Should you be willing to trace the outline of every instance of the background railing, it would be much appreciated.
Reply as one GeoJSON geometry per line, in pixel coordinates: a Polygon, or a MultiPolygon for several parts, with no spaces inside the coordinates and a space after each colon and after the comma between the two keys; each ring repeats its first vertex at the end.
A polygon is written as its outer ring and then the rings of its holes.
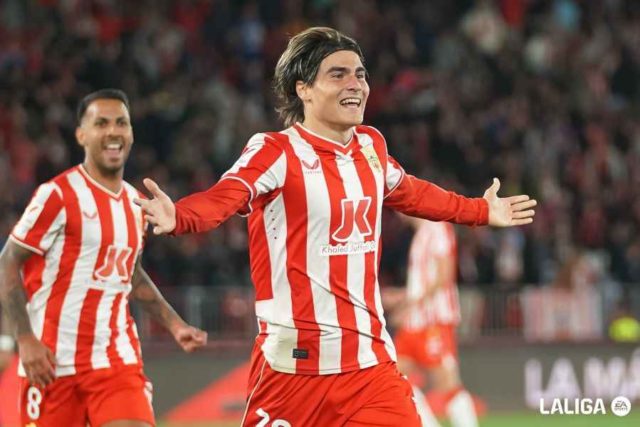
{"type": "MultiPolygon", "coordinates": [[[[460,288],[460,301],[462,321],[459,327],[459,338],[462,343],[473,343],[487,339],[501,338],[518,339],[529,342],[594,341],[606,339],[608,324],[620,312],[621,306],[636,319],[640,318],[640,286],[627,285],[624,292],[613,292],[605,287],[570,289],[551,287],[525,286],[519,289],[506,291],[484,286],[464,286],[460,288]]],[[[257,323],[255,318],[253,289],[245,286],[210,287],[206,286],[187,286],[162,289],[163,295],[186,321],[208,332],[210,340],[217,342],[232,341],[252,341],[257,333],[257,323]]],[[[160,343],[171,340],[169,333],[146,314],[140,307],[133,303],[132,310],[141,336],[146,343],[160,343]]]]}

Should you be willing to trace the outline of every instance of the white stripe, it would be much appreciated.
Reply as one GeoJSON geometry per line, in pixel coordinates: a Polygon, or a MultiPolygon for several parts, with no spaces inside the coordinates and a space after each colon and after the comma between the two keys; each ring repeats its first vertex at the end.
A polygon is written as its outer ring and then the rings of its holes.
{"type": "Polygon", "coordinates": [[[116,349],[125,365],[134,364],[138,362],[136,354],[131,342],[126,332],[127,324],[127,319],[126,312],[128,300],[124,295],[120,302],[120,307],[118,308],[117,325],[116,349]]]}
{"type": "MultiPolygon", "coordinates": [[[[112,215],[113,237],[113,245],[119,248],[128,248],[128,230],[127,221],[123,199],[117,200],[110,198],[110,206],[112,215]]],[[[116,277],[118,273],[117,269],[113,270],[116,277]]],[[[121,282],[120,278],[114,281],[121,282]]]]}
{"type": "Polygon", "coordinates": [[[271,278],[273,294],[273,302],[269,304],[262,301],[262,307],[260,311],[265,313],[263,318],[259,319],[266,322],[268,326],[267,330],[268,334],[262,348],[265,358],[274,369],[289,372],[295,372],[296,361],[292,356],[292,352],[297,343],[298,334],[293,321],[291,294],[291,286],[289,282],[286,268],[287,252],[286,242],[287,230],[286,216],[282,194],[280,194],[272,202],[265,206],[263,218],[271,268],[271,278]]]}
{"type": "MultiPolygon", "coordinates": [[[[364,290],[365,280],[365,254],[349,254],[347,260],[347,286],[350,299],[353,304],[358,332],[359,343],[358,350],[358,361],[361,367],[366,366],[377,360],[372,345],[371,319],[366,303],[364,290]]],[[[346,198],[354,201],[354,212],[357,207],[357,202],[364,199],[363,189],[353,159],[338,156],[336,159],[337,167],[343,183],[346,198]]],[[[352,236],[359,236],[355,223],[352,236]]],[[[370,204],[367,209],[377,209],[370,204]]]]}
{"type": "MultiPolygon", "coordinates": [[[[304,173],[304,165],[303,170],[308,213],[307,232],[307,273],[310,280],[315,318],[320,328],[319,349],[319,372],[334,370],[341,365],[342,331],[339,326],[335,296],[330,290],[330,256],[318,257],[318,247],[330,244],[330,223],[323,213],[331,211],[330,199],[323,173],[304,173]]],[[[292,135],[290,140],[296,156],[312,165],[316,159],[320,163],[312,147],[301,138],[292,135]]]]}
{"type": "MultiPolygon", "coordinates": [[[[385,343],[385,348],[387,352],[394,361],[397,359],[394,345],[391,336],[386,327],[386,323],[378,279],[378,258],[379,246],[377,246],[374,255],[375,263],[374,272],[375,276],[374,295],[375,306],[381,325],[381,338],[385,343]]],[[[376,192],[378,199],[378,204],[374,207],[378,210],[376,211],[375,238],[376,242],[380,242],[381,236],[382,200],[384,193],[385,183],[384,176],[369,164],[369,167],[375,179],[376,187],[376,192]]],[[[358,140],[363,147],[369,144],[374,144],[373,139],[367,134],[358,134],[358,140]]]]}
{"type": "Polygon", "coordinates": [[[111,310],[114,299],[117,294],[110,292],[109,293],[105,292],[102,296],[97,309],[96,328],[92,350],[91,361],[93,369],[105,368],[110,366],[107,351],[111,335],[111,331],[109,327],[108,328],[111,315],[111,310]]]}
{"type": "Polygon", "coordinates": [[[286,156],[284,151],[278,158],[256,181],[254,185],[259,195],[268,193],[283,186],[285,181],[287,166],[286,156]]]}
{"type": "Polygon", "coordinates": [[[98,253],[99,244],[101,237],[100,221],[97,214],[91,220],[81,212],[91,215],[97,212],[95,200],[83,177],[76,170],[66,175],[71,187],[76,194],[79,202],[82,239],[79,253],[72,273],[70,285],[62,306],[59,327],[56,357],[59,367],[73,367],[75,362],[76,344],[80,315],[98,253]]]}
{"type": "Polygon", "coordinates": [[[134,199],[140,197],[136,189],[128,183],[124,182],[125,188],[126,189],[129,201],[129,206],[134,216],[135,228],[137,235],[137,242],[138,242],[134,256],[134,269],[135,267],[135,263],[137,259],[143,248],[145,234],[145,230],[143,228],[143,224],[142,209],[133,202],[134,199]]]}

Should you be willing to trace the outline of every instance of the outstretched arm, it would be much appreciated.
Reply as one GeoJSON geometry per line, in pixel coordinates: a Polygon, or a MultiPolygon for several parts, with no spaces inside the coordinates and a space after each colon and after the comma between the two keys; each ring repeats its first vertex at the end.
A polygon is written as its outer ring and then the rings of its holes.
{"type": "Polygon", "coordinates": [[[138,260],[136,264],[132,280],[132,295],[135,300],[142,305],[143,309],[168,330],[170,331],[177,343],[181,346],[184,351],[189,352],[205,345],[207,341],[207,333],[199,329],[189,325],[181,318],[164,298],[151,279],[143,268],[138,260]]]}
{"type": "Polygon", "coordinates": [[[528,195],[521,195],[501,198],[496,195],[500,185],[499,180],[495,179],[493,185],[486,190],[483,198],[468,198],[444,189],[427,181],[418,179],[407,174],[394,190],[390,192],[384,202],[385,206],[411,216],[438,221],[446,221],[469,225],[489,225],[504,227],[527,224],[533,221],[534,212],[533,208],[537,202],[529,199],[528,195]]]}
{"type": "Polygon", "coordinates": [[[26,308],[27,300],[20,273],[23,265],[33,253],[9,239],[0,255],[0,300],[11,330],[18,344],[19,354],[27,376],[31,383],[42,386],[50,384],[55,378],[55,358],[52,352],[34,335],[26,308]]]}
{"type": "Polygon", "coordinates": [[[170,233],[176,234],[192,233],[206,231],[215,228],[246,205],[250,198],[251,194],[249,189],[239,181],[232,179],[223,179],[206,191],[193,194],[182,199],[174,204],[167,194],[163,192],[153,180],[146,178],[143,183],[153,197],[147,200],[138,198],[133,201],[143,209],[146,220],[153,226],[153,233],[157,235],[170,233]]]}

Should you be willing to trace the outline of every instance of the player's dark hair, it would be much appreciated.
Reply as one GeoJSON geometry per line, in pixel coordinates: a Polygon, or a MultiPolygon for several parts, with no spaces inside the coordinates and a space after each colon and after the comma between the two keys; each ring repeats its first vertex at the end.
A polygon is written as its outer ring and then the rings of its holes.
{"type": "Polygon", "coordinates": [[[299,80],[309,85],[313,83],[317,75],[321,62],[328,56],[337,51],[346,50],[356,52],[364,65],[364,59],[361,49],[355,40],[334,29],[326,27],[312,27],[298,34],[291,38],[286,49],[279,59],[275,69],[273,85],[278,104],[276,110],[284,122],[285,126],[290,126],[296,122],[304,120],[304,106],[296,91],[296,84],[299,80]]]}
{"type": "Polygon", "coordinates": [[[124,104],[128,111],[130,110],[129,100],[126,94],[122,90],[109,88],[105,88],[91,93],[86,96],[79,102],[76,114],[78,125],[80,124],[90,104],[95,101],[101,99],[112,99],[121,101],[124,104]]]}

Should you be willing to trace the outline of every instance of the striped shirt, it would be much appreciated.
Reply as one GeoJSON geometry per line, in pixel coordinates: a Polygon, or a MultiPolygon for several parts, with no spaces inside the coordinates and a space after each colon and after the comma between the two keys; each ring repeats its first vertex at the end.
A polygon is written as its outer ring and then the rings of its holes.
{"type": "MultiPolygon", "coordinates": [[[[139,342],[135,324],[129,312],[128,301],[134,264],[142,249],[144,237],[144,220],[140,208],[132,203],[133,198],[143,196],[125,181],[117,194],[110,191],[91,178],[81,164],[66,171],[39,187],[10,236],[14,242],[34,253],[25,263],[22,274],[28,299],[27,311],[35,334],[56,356],[56,376],[64,376],[112,366],[142,364],[139,342]]],[[[24,376],[24,369],[20,366],[20,374],[24,376]]]]}
{"type": "Polygon", "coordinates": [[[456,244],[455,233],[451,224],[446,222],[434,222],[425,220],[421,223],[414,236],[410,245],[407,275],[407,296],[410,301],[421,299],[409,312],[403,327],[407,329],[419,329],[427,326],[438,325],[457,325],[460,320],[460,313],[456,280],[456,244]],[[426,291],[437,280],[438,264],[445,260],[450,268],[442,273],[444,282],[440,286],[431,296],[425,298],[426,291]]]}
{"type": "Polygon", "coordinates": [[[259,324],[258,347],[272,368],[280,372],[316,375],[337,373],[360,369],[395,359],[395,349],[385,325],[378,283],[378,267],[381,247],[380,236],[382,204],[406,213],[472,224],[487,223],[487,206],[483,199],[468,199],[407,175],[388,153],[385,140],[376,129],[365,126],[355,126],[352,139],[345,145],[325,139],[297,124],[279,133],[260,133],[251,138],[239,159],[217,184],[207,191],[189,196],[176,203],[176,234],[204,231],[215,227],[235,212],[248,214],[249,244],[252,279],[256,289],[256,312],[259,324]]]}

